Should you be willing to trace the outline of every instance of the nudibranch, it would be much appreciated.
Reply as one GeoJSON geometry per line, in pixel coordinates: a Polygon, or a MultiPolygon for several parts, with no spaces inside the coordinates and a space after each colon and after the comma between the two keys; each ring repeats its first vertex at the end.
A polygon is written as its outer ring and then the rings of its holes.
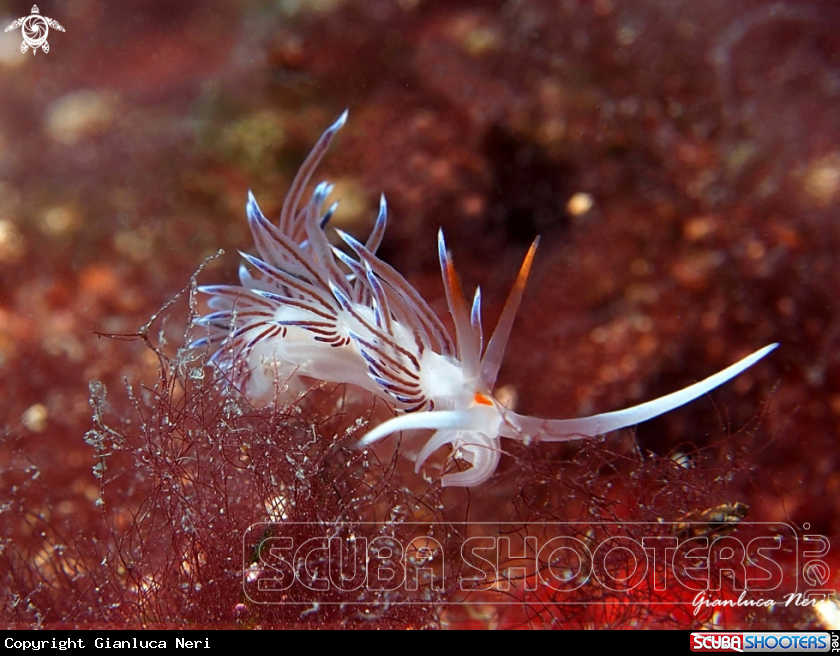
{"type": "Polygon", "coordinates": [[[502,437],[526,441],[562,441],[594,437],[648,420],[689,402],[738,375],[778,346],[770,344],[718,373],[672,394],[623,410],[574,419],[543,419],[517,414],[501,404],[492,393],[539,240],[530,247],[492,335],[485,344],[481,318],[481,293],[477,288],[471,304],[464,297],[442,232],[438,232],[438,254],[447,301],[454,325],[454,338],[406,278],[376,255],[386,228],[387,206],[383,195],[372,232],[364,243],[336,229],[348,252],[331,245],[325,230],[337,204],[323,208],[333,188],[327,181],[316,185],[307,203],[302,202],[307,185],[330,143],[347,118],[347,110],[321,136],[294,179],[276,224],[268,221],[249,192],[246,208],[249,225],[259,257],[243,253],[238,285],[201,286],[198,291],[209,296],[210,313],[197,320],[207,333],[191,345],[211,351],[211,364],[220,368],[253,404],[265,404],[275,399],[279,386],[304,378],[358,386],[387,401],[397,416],[371,429],[361,441],[367,446],[398,431],[428,429],[435,431],[416,458],[416,473],[435,450],[450,444],[454,456],[470,466],[441,477],[441,486],[477,486],[492,476],[500,460],[502,437]]]}

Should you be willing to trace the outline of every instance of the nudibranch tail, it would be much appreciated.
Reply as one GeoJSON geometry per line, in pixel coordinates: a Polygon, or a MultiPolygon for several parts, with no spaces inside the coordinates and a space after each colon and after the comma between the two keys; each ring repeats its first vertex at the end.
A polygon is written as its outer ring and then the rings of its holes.
{"type": "Polygon", "coordinates": [[[438,253],[446,297],[455,328],[455,339],[421,296],[399,272],[376,256],[387,226],[387,203],[382,195],[375,224],[365,243],[338,229],[334,231],[346,247],[345,251],[331,244],[325,231],[338,203],[323,207],[334,186],[325,181],[316,184],[308,202],[302,205],[306,188],[335,134],[347,120],[346,110],[322,135],[293,180],[276,225],[263,215],[252,193],[247,194],[246,213],[258,256],[240,253],[245,263],[239,267],[239,285],[199,286],[211,311],[195,323],[207,332],[191,343],[212,353],[209,360],[254,403],[268,403],[277,399],[278,385],[302,378],[359,386],[387,402],[397,416],[371,429],[361,441],[366,446],[398,431],[423,429],[436,431],[417,455],[416,472],[438,448],[448,445],[467,468],[442,475],[442,486],[475,486],[493,476],[501,457],[500,438],[555,441],[592,437],[647,420],[681,406],[739,374],[777,347],[772,344],[713,376],[680,391],[624,410],[571,420],[541,419],[519,415],[501,405],[492,394],[539,240],[530,246],[495,328],[485,348],[481,316],[481,292],[477,288],[470,306],[464,295],[441,230],[438,235],[438,253]]]}

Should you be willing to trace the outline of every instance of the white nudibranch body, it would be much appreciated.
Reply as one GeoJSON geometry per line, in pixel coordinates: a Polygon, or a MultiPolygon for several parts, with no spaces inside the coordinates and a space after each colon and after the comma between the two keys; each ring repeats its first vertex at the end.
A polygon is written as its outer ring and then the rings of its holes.
{"type": "Polygon", "coordinates": [[[398,431],[422,429],[435,430],[416,460],[416,472],[434,451],[448,443],[469,468],[442,476],[442,486],[477,486],[494,474],[501,454],[500,437],[529,441],[561,441],[593,437],[643,422],[688,403],[741,373],[778,346],[769,345],[705,380],[674,393],[628,409],[578,419],[554,420],[523,416],[503,407],[492,393],[538,242],[531,245],[493,334],[485,345],[480,315],[481,295],[478,289],[470,306],[463,296],[442,232],[438,232],[438,252],[448,304],[455,325],[455,339],[404,277],[375,255],[386,228],[387,209],[383,196],[373,230],[364,244],[337,230],[352,256],[332,246],[324,232],[336,204],[323,211],[323,204],[333,188],[325,182],[317,185],[308,203],[302,204],[305,188],[334,135],[346,123],[347,111],[323,134],[296,175],[276,225],[265,218],[251,193],[245,207],[259,257],[241,254],[249,266],[239,266],[240,285],[200,286],[199,291],[210,296],[208,304],[213,312],[198,319],[208,332],[191,345],[213,351],[211,362],[227,374],[253,403],[264,404],[276,399],[277,385],[292,383],[301,378],[356,385],[387,401],[398,415],[372,429],[361,441],[368,445],[398,431]]]}

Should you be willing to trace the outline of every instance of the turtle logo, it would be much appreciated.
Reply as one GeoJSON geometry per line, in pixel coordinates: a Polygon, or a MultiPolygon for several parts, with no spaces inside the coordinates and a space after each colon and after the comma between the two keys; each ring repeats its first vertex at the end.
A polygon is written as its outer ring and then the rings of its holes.
{"type": "Polygon", "coordinates": [[[49,51],[49,45],[47,41],[47,37],[50,27],[63,32],[66,30],[56,21],[40,15],[37,5],[33,5],[30,15],[22,17],[12,22],[4,31],[7,32],[21,27],[23,39],[21,46],[21,52],[24,53],[31,47],[34,55],[39,47],[47,54],[49,51]]]}

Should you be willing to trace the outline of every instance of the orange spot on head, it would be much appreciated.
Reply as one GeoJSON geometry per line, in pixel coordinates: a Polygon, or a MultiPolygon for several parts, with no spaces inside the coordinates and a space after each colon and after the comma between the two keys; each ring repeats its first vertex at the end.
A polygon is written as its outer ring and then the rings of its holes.
{"type": "Polygon", "coordinates": [[[474,403],[484,405],[492,406],[493,404],[492,400],[486,395],[477,392],[474,396],[474,403]]]}

